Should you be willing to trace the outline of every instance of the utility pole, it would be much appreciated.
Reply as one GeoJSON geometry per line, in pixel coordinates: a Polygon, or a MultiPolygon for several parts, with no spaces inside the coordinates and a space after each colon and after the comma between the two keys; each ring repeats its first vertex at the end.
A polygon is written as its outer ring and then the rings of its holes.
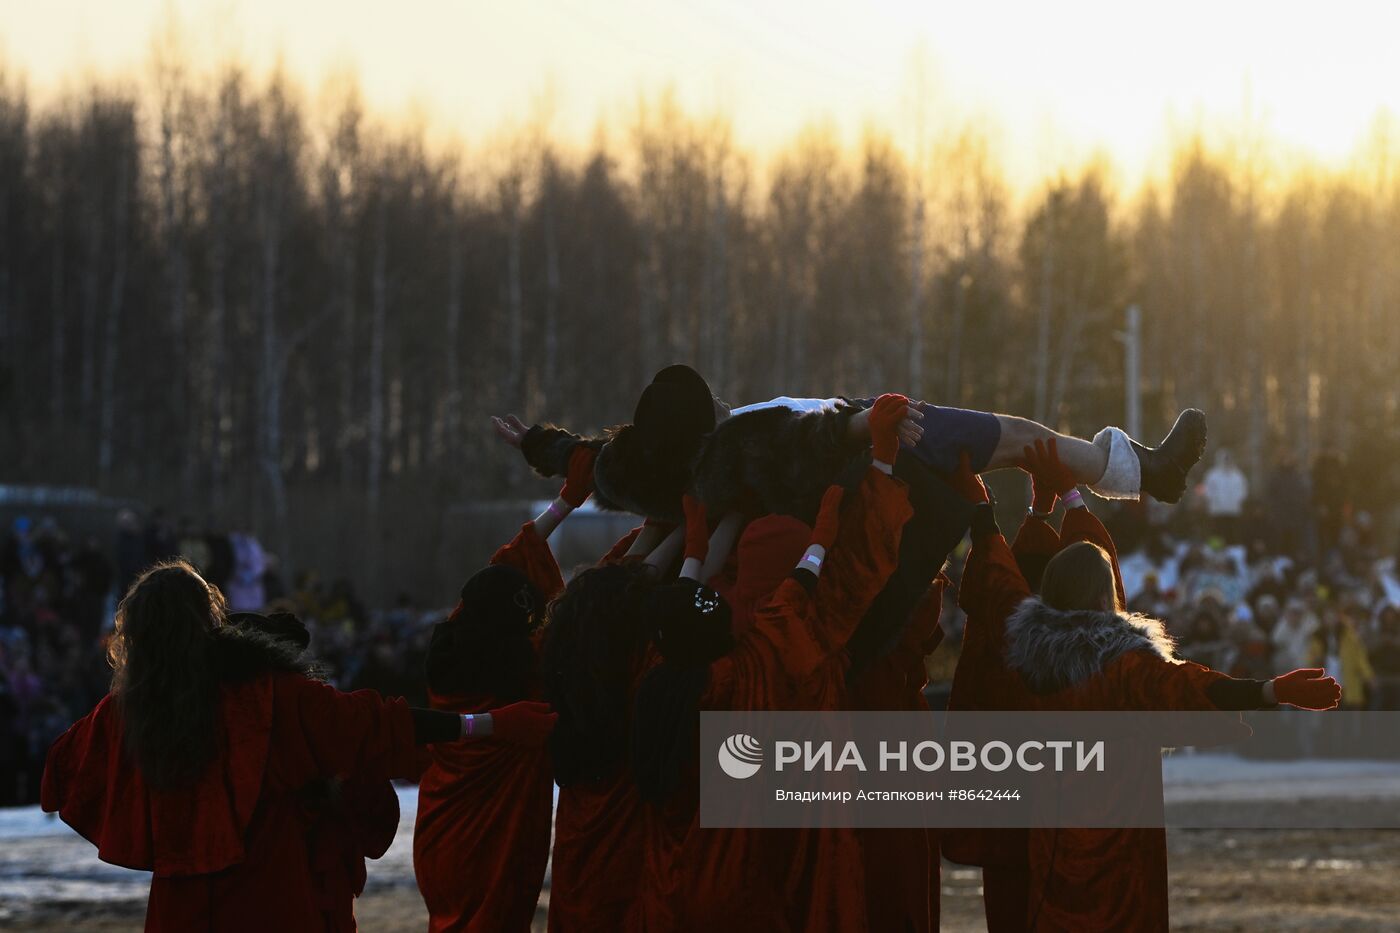
{"type": "Polygon", "coordinates": [[[1127,307],[1125,330],[1115,336],[1124,344],[1125,360],[1125,398],[1126,406],[1125,417],[1127,433],[1133,437],[1141,437],[1141,396],[1140,373],[1141,317],[1140,307],[1135,304],[1127,307]]]}

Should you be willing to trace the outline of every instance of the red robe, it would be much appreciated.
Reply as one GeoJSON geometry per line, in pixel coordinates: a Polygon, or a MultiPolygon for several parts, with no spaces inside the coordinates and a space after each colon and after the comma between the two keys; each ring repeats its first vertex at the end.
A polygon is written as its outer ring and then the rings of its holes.
{"type": "MultiPolygon", "coordinates": [[[[864,896],[852,881],[860,877],[858,845],[848,832],[700,828],[698,817],[698,790],[693,773],[684,789],[664,807],[647,809],[646,883],[642,886],[642,928],[650,931],[849,930],[864,928],[864,896]]],[[[904,483],[877,471],[869,471],[842,520],[838,536],[812,594],[793,578],[785,577],[770,598],[753,608],[752,623],[729,654],[713,663],[701,709],[721,710],[812,709],[816,700],[838,693],[846,671],[845,644],[897,564],[901,530],[912,513],[904,483]]]]}
{"type": "Polygon", "coordinates": [[[301,931],[326,929],[308,848],[308,831],[314,819],[299,795],[309,783],[338,774],[409,776],[415,772],[413,729],[407,706],[402,699],[385,700],[371,690],[346,694],[295,673],[279,673],[221,687],[216,757],[195,783],[185,789],[158,791],[149,787],[123,747],[123,719],[110,695],[59,738],[49,751],[40,802],[98,847],[99,857],[112,864],[153,873],[145,927],[149,931],[301,931]]]}
{"type": "MultiPolygon", "coordinates": [[[[420,781],[414,840],[414,872],[429,912],[429,931],[471,931],[475,933],[528,933],[534,918],[549,854],[553,782],[548,749],[516,746],[489,739],[429,746],[431,761],[420,781]]],[[[511,565],[525,574],[547,600],[564,589],[555,557],[531,521],[491,558],[491,564],[511,565]]],[[[488,695],[444,696],[429,692],[430,706],[458,713],[481,713],[502,705],[502,699],[488,695]]]]}
{"type": "MultiPolygon", "coordinates": [[[[871,931],[890,930],[937,931],[940,922],[941,874],[939,830],[922,827],[866,828],[854,831],[864,853],[867,923],[871,931]]],[[[915,611],[903,639],[895,649],[877,662],[850,691],[847,708],[863,710],[929,711],[923,691],[928,679],[923,659],[938,648],[944,633],[938,624],[947,578],[939,575],[915,611]]]]}
{"type": "MultiPolygon", "coordinates": [[[[611,779],[590,784],[576,784],[560,788],[555,816],[548,922],[550,933],[618,933],[636,927],[635,905],[643,861],[644,830],[641,800],[626,769],[611,779]]],[[[614,546],[604,558],[604,562],[622,559],[641,529],[636,528],[614,546]]],[[[634,679],[639,680],[650,661],[641,657],[634,679]]]]}
{"type": "MultiPolygon", "coordinates": [[[[991,611],[981,619],[969,612],[969,632],[976,640],[963,651],[973,650],[980,674],[974,695],[994,704],[981,709],[1066,710],[1215,710],[1205,690],[1223,675],[1190,662],[1179,662],[1149,650],[1131,650],[1109,661],[1098,673],[1049,694],[1029,691],[1019,672],[990,659],[1006,656],[1006,620],[1031,593],[1003,536],[993,535],[976,542],[963,577],[968,596],[991,611]]],[[[1027,832],[1027,927],[1035,931],[1167,930],[1167,885],[1165,832],[1161,829],[1034,829],[1027,832]]],[[[1094,540],[1114,557],[1115,580],[1120,580],[1111,541],[1096,518],[1085,509],[1067,512],[1061,540],[1094,540]]],[[[1160,767],[1146,771],[1155,777],[1159,799],[1161,774],[1160,767]]],[[[1156,756],[1156,748],[1144,752],[1156,756]]]]}
{"type": "Polygon", "coordinates": [[[556,812],[549,909],[549,930],[553,933],[619,933],[637,928],[633,907],[640,893],[645,836],[643,807],[629,772],[625,769],[614,778],[592,784],[577,784],[561,788],[556,812]]]}
{"type": "Polygon", "coordinates": [[[353,933],[357,928],[354,913],[354,900],[362,893],[367,877],[365,858],[379,858],[388,850],[396,834],[400,816],[398,797],[392,783],[386,780],[353,777],[344,781],[337,781],[330,800],[314,808],[314,823],[308,835],[308,849],[326,931],[353,933]]]}
{"type": "MultiPolygon", "coordinates": [[[[1026,829],[948,828],[941,835],[942,854],[951,861],[983,868],[983,894],[988,933],[1011,933],[1025,929],[1029,884],[1026,829]]],[[[1004,647],[987,644],[987,636],[1010,609],[1004,609],[992,582],[985,579],[985,548],[970,553],[959,594],[959,604],[967,616],[963,647],[957,666],[948,708],[953,711],[997,710],[1005,698],[997,696],[993,685],[1005,678],[1004,647]]],[[[1046,520],[1029,515],[1023,520],[1010,550],[1018,563],[1029,558],[1039,562],[1053,557],[1061,548],[1061,536],[1046,520]]]]}

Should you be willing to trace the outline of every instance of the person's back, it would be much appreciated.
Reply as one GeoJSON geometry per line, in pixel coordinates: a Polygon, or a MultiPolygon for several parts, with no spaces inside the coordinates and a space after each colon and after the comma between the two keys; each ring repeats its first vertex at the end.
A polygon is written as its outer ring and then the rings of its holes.
{"type": "Polygon", "coordinates": [[[445,741],[461,734],[456,716],[410,710],[402,700],[386,701],[369,691],[346,695],[310,677],[299,647],[229,623],[221,595],[184,562],[153,566],[131,587],[119,608],[109,651],[114,672],[111,693],[55,742],[48,755],[40,802],[98,847],[99,858],[112,864],[153,872],[146,930],[312,930],[324,926],[306,838],[315,814],[306,806],[302,791],[317,780],[347,773],[378,780],[414,773],[416,741],[445,741]]]}

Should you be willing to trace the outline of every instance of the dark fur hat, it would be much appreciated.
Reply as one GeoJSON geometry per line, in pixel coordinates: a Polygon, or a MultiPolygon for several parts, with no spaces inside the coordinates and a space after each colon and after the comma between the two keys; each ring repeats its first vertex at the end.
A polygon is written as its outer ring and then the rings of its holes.
{"type": "Polygon", "coordinates": [[[684,519],[680,499],[690,485],[692,464],[703,439],[715,429],[715,400],[707,383],[693,368],[679,363],[658,371],[640,397],[631,424],[614,429],[600,451],[594,468],[595,501],[600,507],[631,512],[661,521],[678,522],[684,519]]]}
{"type": "Polygon", "coordinates": [[[215,627],[212,632],[214,644],[213,658],[216,675],[223,682],[246,682],[267,674],[289,672],[315,677],[320,674],[300,647],[292,640],[269,633],[254,625],[249,625],[228,623],[215,627]]]}
{"type": "Polygon", "coordinates": [[[679,440],[694,439],[715,429],[714,397],[707,382],[692,368],[683,364],[676,364],[660,370],[643,392],[634,413],[633,424],[650,434],[679,440]]]}
{"type": "Polygon", "coordinates": [[[239,628],[260,632],[294,647],[301,652],[310,646],[311,634],[304,624],[292,613],[279,611],[265,614],[254,612],[240,612],[232,613],[226,618],[229,624],[239,628]]]}

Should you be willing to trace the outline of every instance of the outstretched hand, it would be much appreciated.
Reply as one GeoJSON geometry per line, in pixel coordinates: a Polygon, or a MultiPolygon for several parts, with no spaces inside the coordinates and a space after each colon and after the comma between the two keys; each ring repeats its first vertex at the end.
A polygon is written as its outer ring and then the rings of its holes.
{"type": "Polygon", "coordinates": [[[492,416],[491,420],[493,428],[498,437],[512,447],[519,449],[525,435],[530,428],[512,413],[505,416],[492,416]]]}
{"type": "Polygon", "coordinates": [[[594,465],[597,455],[597,451],[583,444],[577,444],[570,454],[566,481],[558,496],[570,506],[577,509],[594,492],[594,465]]]}
{"type": "Polygon", "coordinates": [[[1338,707],[1342,692],[1341,685],[1321,668],[1296,669],[1272,680],[1274,696],[1277,702],[1309,710],[1330,710],[1338,707]]]}
{"type": "Polygon", "coordinates": [[[1061,497],[1078,487],[1077,479],[1071,470],[1059,460],[1057,446],[1057,439],[1053,437],[1046,441],[1038,440],[1031,446],[1024,447],[1021,465],[1032,477],[1033,483],[1034,509],[1038,512],[1044,513],[1052,510],[1057,497],[1061,497]]]}
{"type": "Polygon", "coordinates": [[[892,465],[897,457],[900,441],[912,438],[909,443],[916,443],[922,432],[916,421],[922,419],[922,414],[910,405],[906,397],[893,393],[880,396],[871,408],[869,423],[874,459],[892,465]]]}
{"type": "Polygon", "coordinates": [[[535,748],[542,746],[548,738],[558,719],[558,714],[552,711],[548,703],[536,701],[521,701],[490,711],[492,719],[492,736],[506,743],[535,748]]]}
{"type": "Polygon", "coordinates": [[[970,463],[970,454],[964,449],[960,454],[958,468],[945,479],[949,485],[967,501],[975,505],[982,504],[989,502],[990,498],[985,485],[981,479],[973,470],[970,463]]]}
{"type": "Polygon", "coordinates": [[[828,550],[833,546],[839,528],[840,512],[845,490],[842,486],[834,485],[827,489],[822,499],[812,533],[811,544],[820,546],[828,550]]]}

